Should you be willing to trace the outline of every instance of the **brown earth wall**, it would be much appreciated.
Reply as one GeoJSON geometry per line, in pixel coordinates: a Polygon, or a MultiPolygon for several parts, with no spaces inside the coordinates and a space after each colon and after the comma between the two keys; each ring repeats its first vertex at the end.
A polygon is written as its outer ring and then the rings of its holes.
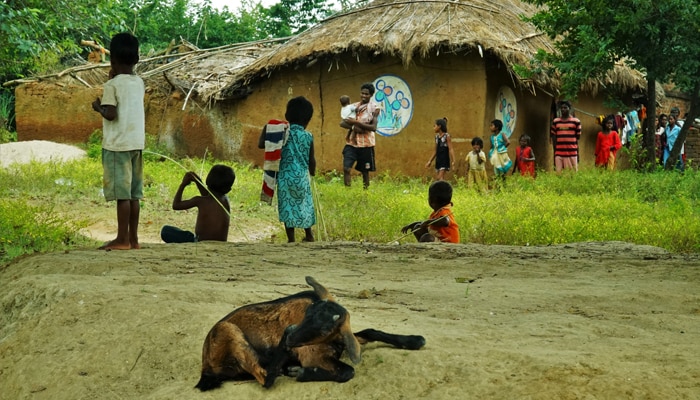
{"type": "Polygon", "coordinates": [[[358,64],[355,58],[342,58],[332,65],[321,62],[310,68],[297,70],[283,70],[276,72],[267,80],[259,84],[254,92],[243,101],[221,103],[221,109],[235,114],[240,123],[243,138],[240,153],[241,157],[253,161],[259,165],[262,161],[262,153],[257,147],[257,141],[261,128],[268,119],[284,117],[285,106],[288,99],[295,96],[304,95],[314,104],[315,113],[307,129],[314,134],[318,168],[323,171],[342,170],[342,150],[344,143],[345,130],[340,127],[340,95],[348,94],[354,102],[360,100],[360,86],[365,82],[370,82],[382,74],[396,74],[408,83],[412,92],[414,110],[410,122],[400,133],[389,137],[376,135],[376,156],[379,173],[401,173],[415,176],[432,175],[432,170],[426,170],[424,166],[434,150],[433,127],[435,119],[448,116],[448,128],[456,143],[455,151],[457,159],[461,161],[469,150],[464,142],[474,132],[480,132],[483,128],[484,110],[483,104],[486,88],[483,64],[475,58],[467,59],[452,56],[442,57],[438,60],[424,60],[407,70],[393,57],[376,58],[373,63],[358,64]],[[465,72],[445,74],[446,70],[456,70],[465,72]]]}
{"type": "Polygon", "coordinates": [[[83,85],[61,84],[44,82],[21,84],[15,90],[16,126],[19,140],[23,141],[34,140],[48,140],[67,143],[81,143],[86,142],[91,133],[102,127],[102,117],[92,110],[91,104],[96,98],[101,96],[102,90],[88,88],[83,85]]]}

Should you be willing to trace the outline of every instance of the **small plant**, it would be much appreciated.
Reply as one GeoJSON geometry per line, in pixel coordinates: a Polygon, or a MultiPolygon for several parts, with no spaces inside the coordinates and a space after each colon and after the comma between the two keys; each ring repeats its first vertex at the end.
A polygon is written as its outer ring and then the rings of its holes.
{"type": "Polygon", "coordinates": [[[11,91],[4,89],[0,90],[0,143],[17,142],[17,135],[14,131],[14,120],[15,116],[14,105],[14,96],[11,91]]]}
{"type": "Polygon", "coordinates": [[[87,141],[86,146],[86,152],[88,157],[92,159],[101,159],[102,143],[102,129],[97,129],[90,135],[87,141]]]}

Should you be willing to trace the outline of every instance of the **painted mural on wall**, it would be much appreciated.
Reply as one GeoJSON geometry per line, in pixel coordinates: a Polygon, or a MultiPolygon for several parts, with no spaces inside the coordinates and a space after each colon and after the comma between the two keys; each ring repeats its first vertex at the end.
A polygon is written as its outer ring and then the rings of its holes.
{"type": "Polygon", "coordinates": [[[495,112],[495,119],[500,119],[503,123],[503,130],[507,137],[510,137],[515,128],[517,116],[517,105],[515,96],[511,88],[507,86],[502,86],[499,91],[495,112]]]}
{"type": "Polygon", "coordinates": [[[374,97],[374,101],[380,105],[380,113],[376,132],[383,136],[393,136],[399,133],[403,128],[407,126],[412,117],[413,109],[412,93],[407,83],[401,78],[395,75],[382,75],[374,80],[374,85],[376,89],[374,97]]]}

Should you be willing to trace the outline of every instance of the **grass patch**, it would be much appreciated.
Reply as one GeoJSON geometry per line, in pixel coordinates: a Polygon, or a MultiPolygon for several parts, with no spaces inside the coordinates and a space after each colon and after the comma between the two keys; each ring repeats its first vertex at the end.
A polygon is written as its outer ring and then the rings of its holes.
{"type": "MultiPolygon", "coordinates": [[[[486,194],[467,189],[462,178],[454,182],[454,212],[460,228],[462,242],[510,245],[544,245],[591,241],[621,241],[662,247],[674,252],[700,252],[700,177],[694,169],[681,174],[674,172],[642,173],[627,171],[582,170],[577,174],[540,173],[536,180],[509,177],[503,186],[486,194]]],[[[24,254],[55,251],[97,245],[79,233],[98,218],[116,219],[114,203],[106,203],[101,195],[102,171],[95,138],[87,147],[92,156],[83,160],[64,163],[28,163],[0,171],[0,265],[24,254]]],[[[403,237],[399,230],[407,223],[427,218],[431,210],[427,202],[428,182],[384,173],[373,177],[369,190],[363,190],[358,176],[350,188],[344,187],[341,175],[334,171],[314,177],[312,186],[317,200],[319,216],[315,231],[318,239],[327,241],[414,242],[413,235],[403,237]]],[[[233,166],[237,179],[229,196],[232,206],[232,231],[246,232],[246,237],[255,237],[252,231],[261,226],[275,226],[277,230],[264,237],[280,244],[285,238],[274,207],[259,203],[262,171],[249,165],[209,159],[177,159],[178,163],[204,177],[214,163],[222,163],[233,166]]],[[[142,223],[158,227],[166,223],[192,229],[194,213],[174,212],[171,208],[172,198],[185,172],[181,166],[165,158],[150,153],[145,159],[145,181],[142,223]]],[[[185,197],[196,195],[195,187],[188,187],[185,197]]]]}
{"type": "MultiPolygon", "coordinates": [[[[612,174],[597,170],[585,170],[573,175],[540,174],[536,181],[509,176],[504,186],[485,195],[468,189],[462,180],[456,182],[453,197],[455,217],[459,225],[462,242],[511,245],[548,245],[574,242],[597,241],[620,241],[657,246],[676,252],[700,252],[700,222],[697,211],[700,206],[700,178],[696,171],[688,171],[684,174],[672,173],[639,174],[633,171],[618,171],[612,174]]],[[[414,242],[413,236],[401,237],[400,228],[407,223],[427,218],[431,210],[427,203],[427,183],[417,179],[404,179],[386,175],[373,180],[370,190],[364,191],[358,183],[348,189],[332,179],[316,178],[316,185],[330,240],[360,240],[383,243],[395,241],[414,242]]]]}

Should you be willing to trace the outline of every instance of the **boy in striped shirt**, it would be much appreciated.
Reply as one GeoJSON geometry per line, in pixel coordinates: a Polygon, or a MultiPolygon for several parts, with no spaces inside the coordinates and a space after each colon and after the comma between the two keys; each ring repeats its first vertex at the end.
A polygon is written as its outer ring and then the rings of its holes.
{"type": "Polygon", "coordinates": [[[564,169],[578,170],[578,142],[581,135],[581,123],[579,119],[570,115],[571,104],[567,101],[561,101],[559,106],[560,108],[561,116],[554,119],[552,123],[550,134],[550,144],[554,145],[555,172],[560,173],[564,169]]]}

